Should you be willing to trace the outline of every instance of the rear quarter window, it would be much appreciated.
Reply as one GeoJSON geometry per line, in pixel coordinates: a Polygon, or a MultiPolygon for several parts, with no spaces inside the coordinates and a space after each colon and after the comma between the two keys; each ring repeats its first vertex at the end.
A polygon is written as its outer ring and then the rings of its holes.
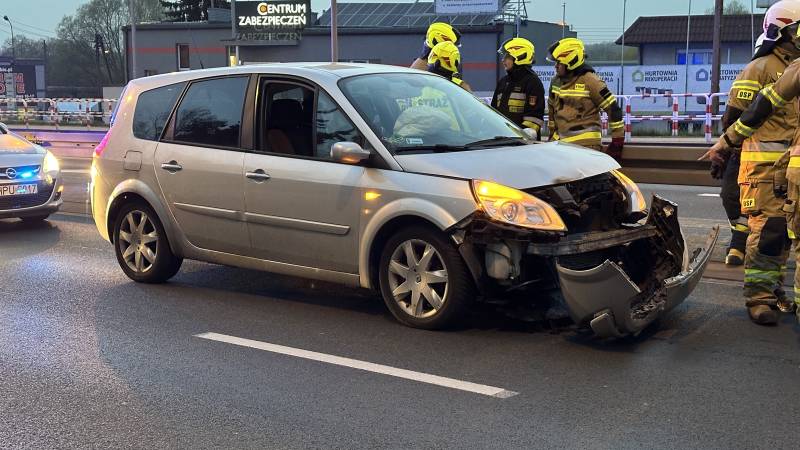
{"type": "Polygon", "coordinates": [[[138,98],[134,114],[133,127],[133,133],[136,138],[157,141],[160,137],[167,122],[174,105],[178,97],[185,87],[186,83],[182,82],[146,91],[141,93],[138,98]]]}

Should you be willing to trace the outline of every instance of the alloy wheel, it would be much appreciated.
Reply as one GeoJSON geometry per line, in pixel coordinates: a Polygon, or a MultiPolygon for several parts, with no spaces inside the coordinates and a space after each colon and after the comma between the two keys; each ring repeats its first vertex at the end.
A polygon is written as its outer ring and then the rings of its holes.
{"type": "Polygon", "coordinates": [[[158,244],[159,238],[157,230],[153,222],[144,211],[132,210],[125,217],[120,225],[118,243],[122,257],[128,268],[136,273],[143,274],[151,270],[158,257],[158,244]]]}
{"type": "Polygon", "coordinates": [[[434,315],[442,308],[447,297],[448,289],[448,272],[440,253],[430,244],[417,238],[401,243],[394,251],[390,259],[388,269],[388,282],[395,302],[409,315],[416,318],[426,318],[434,315]]]}

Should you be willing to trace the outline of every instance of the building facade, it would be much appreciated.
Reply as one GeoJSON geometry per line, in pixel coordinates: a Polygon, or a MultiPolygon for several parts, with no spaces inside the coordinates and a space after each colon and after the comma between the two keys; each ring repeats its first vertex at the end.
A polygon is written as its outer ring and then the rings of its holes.
{"type": "MultiPolygon", "coordinates": [[[[689,65],[708,65],[712,64],[713,15],[694,15],[689,18],[685,16],[639,17],[625,32],[625,45],[639,48],[639,65],[686,65],[687,25],[689,30],[689,65]]],[[[753,52],[753,44],[762,31],[763,13],[754,15],[726,15],[722,17],[721,36],[721,64],[745,64],[751,60],[753,52]]],[[[622,36],[615,42],[622,45],[622,36]]]]}
{"type": "MultiPolygon", "coordinates": [[[[492,92],[502,71],[497,50],[504,40],[514,36],[515,26],[497,21],[493,15],[440,17],[429,13],[432,3],[365,4],[359,3],[345,3],[339,5],[338,24],[339,62],[365,62],[404,66],[408,66],[420,54],[428,24],[440,20],[451,22],[462,34],[461,50],[463,65],[463,77],[480,93],[492,92]],[[393,22],[388,14],[374,14],[383,8],[398,18],[393,22]],[[364,13],[365,8],[375,11],[371,14],[364,13]]],[[[136,73],[132,72],[130,39],[131,31],[129,27],[125,28],[125,46],[127,50],[128,79],[183,70],[224,66],[230,64],[238,46],[239,63],[322,61],[330,61],[330,11],[325,11],[313,24],[302,31],[300,39],[294,42],[236,41],[230,21],[138,24],[136,28],[136,73]]],[[[565,34],[572,37],[576,34],[559,25],[545,22],[525,21],[520,25],[520,35],[531,40],[538,50],[539,60],[543,63],[546,48],[565,34]]]]}

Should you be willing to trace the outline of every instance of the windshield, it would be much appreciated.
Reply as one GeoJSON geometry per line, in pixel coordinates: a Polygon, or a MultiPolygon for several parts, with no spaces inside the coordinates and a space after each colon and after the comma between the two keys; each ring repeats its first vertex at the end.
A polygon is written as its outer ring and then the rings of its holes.
{"type": "Polygon", "coordinates": [[[343,92],[391,153],[407,151],[452,151],[484,148],[493,144],[502,145],[525,144],[526,136],[521,129],[476,97],[455,84],[441,77],[426,74],[399,73],[366,75],[348,78],[339,82],[343,92]]]}

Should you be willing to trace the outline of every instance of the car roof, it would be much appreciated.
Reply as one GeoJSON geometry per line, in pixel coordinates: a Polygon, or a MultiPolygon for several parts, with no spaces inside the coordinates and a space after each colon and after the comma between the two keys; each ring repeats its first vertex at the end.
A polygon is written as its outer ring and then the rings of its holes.
{"type": "Polygon", "coordinates": [[[334,83],[342,78],[360,75],[373,74],[400,73],[428,74],[427,72],[398,66],[375,64],[355,63],[305,62],[294,62],[292,63],[274,63],[252,64],[230,67],[222,67],[170,73],[135,79],[130,83],[144,90],[180,82],[212,77],[228,75],[260,73],[280,75],[289,75],[300,76],[319,83],[330,82],[334,83]]]}

